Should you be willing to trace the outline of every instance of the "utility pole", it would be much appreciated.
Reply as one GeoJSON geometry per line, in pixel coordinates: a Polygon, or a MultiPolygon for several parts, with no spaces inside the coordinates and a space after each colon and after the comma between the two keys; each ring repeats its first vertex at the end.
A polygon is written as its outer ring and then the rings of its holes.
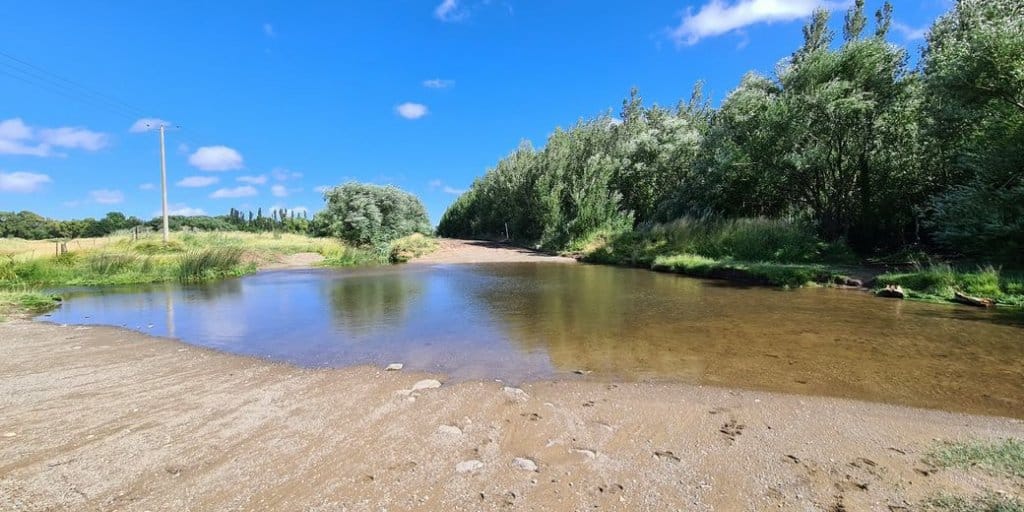
{"type": "Polygon", "coordinates": [[[165,127],[162,123],[159,127],[160,135],[161,172],[162,198],[162,221],[163,241],[166,245],[169,241],[168,199],[167,188],[166,167],[165,144],[165,127]]]}

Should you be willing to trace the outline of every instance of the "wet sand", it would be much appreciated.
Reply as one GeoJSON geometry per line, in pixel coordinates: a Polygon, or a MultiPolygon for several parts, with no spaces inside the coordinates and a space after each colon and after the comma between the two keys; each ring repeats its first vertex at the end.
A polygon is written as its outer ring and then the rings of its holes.
{"type": "Polygon", "coordinates": [[[496,382],[468,382],[408,392],[424,376],[364,367],[335,370],[308,370],[210,351],[117,328],[60,326],[13,320],[0,327],[0,510],[320,510],[794,510],[913,510],[920,501],[941,491],[970,495],[988,489],[1023,495],[1024,482],[993,477],[982,470],[933,469],[922,456],[938,440],[1024,437],[1021,420],[963,415],[844,400],[681,385],[579,381],[537,382],[513,391],[496,382]]]}

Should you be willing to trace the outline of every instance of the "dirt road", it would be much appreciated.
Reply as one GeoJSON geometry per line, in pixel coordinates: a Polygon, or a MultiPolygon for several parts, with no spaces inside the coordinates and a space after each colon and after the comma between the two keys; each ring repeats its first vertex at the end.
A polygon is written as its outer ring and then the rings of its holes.
{"type": "Polygon", "coordinates": [[[363,367],[333,370],[309,370],[220,353],[116,328],[59,326],[21,320],[0,324],[0,510],[22,511],[427,510],[914,510],[921,501],[938,493],[975,495],[987,489],[1024,496],[1024,481],[995,477],[982,470],[936,469],[922,460],[936,440],[1024,438],[1024,425],[1018,420],[963,415],[843,400],[669,384],[589,381],[586,377],[507,388],[500,382],[445,383],[445,377],[363,367]]]}

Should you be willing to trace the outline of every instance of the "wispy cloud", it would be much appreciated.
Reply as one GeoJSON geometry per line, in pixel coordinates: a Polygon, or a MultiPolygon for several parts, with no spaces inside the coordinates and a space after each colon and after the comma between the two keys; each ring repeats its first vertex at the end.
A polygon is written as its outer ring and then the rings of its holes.
{"type": "Polygon", "coordinates": [[[210,195],[210,198],[217,199],[248,197],[258,195],[258,190],[252,186],[246,185],[232,188],[222,188],[217,190],[210,195]]]}
{"type": "Polygon", "coordinates": [[[92,131],[81,127],[35,128],[28,125],[19,117],[0,121],[0,154],[35,156],[43,157],[64,155],[54,152],[54,148],[77,149],[89,151],[96,151],[105,147],[109,144],[109,136],[104,133],[92,131]]]}
{"type": "Polygon", "coordinates": [[[467,190],[453,187],[444,183],[441,179],[433,179],[428,182],[428,188],[431,190],[440,190],[443,192],[448,194],[459,195],[463,194],[467,190]]]}
{"type": "Polygon", "coordinates": [[[455,80],[434,78],[436,79],[430,79],[423,81],[422,85],[427,88],[436,89],[444,89],[456,86],[455,85],[455,80]]]}
{"type": "Polygon", "coordinates": [[[283,185],[276,184],[271,187],[271,192],[273,196],[278,197],[284,197],[288,196],[289,192],[288,188],[283,185]]]}
{"type": "Polygon", "coordinates": [[[334,188],[333,186],[326,185],[322,185],[320,186],[315,186],[313,190],[319,194],[323,194],[328,191],[334,188]]]}
{"type": "Polygon", "coordinates": [[[124,202],[124,195],[120,190],[101,189],[97,190],[89,191],[90,198],[95,202],[101,204],[118,204],[124,202]]]}
{"type": "Polygon", "coordinates": [[[695,12],[689,8],[678,26],[670,29],[669,35],[678,45],[694,45],[702,39],[732,32],[756,24],[793,21],[807,17],[820,7],[832,10],[841,8],[846,4],[845,0],[737,0],[730,2],[726,0],[710,0],[695,12]]]}
{"type": "Polygon", "coordinates": [[[918,28],[907,25],[897,21],[893,21],[892,26],[893,30],[901,34],[906,41],[922,40],[927,36],[929,29],[927,26],[918,28]]]}
{"type": "Polygon", "coordinates": [[[48,175],[30,172],[6,172],[0,171],[0,192],[19,193],[32,193],[38,191],[43,185],[53,182],[48,175]]]}
{"type": "Polygon", "coordinates": [[[257,175],[255,176],[240,176],[235,179],[238,181],[244,183],[255,185],[261,185],[267,182],[267,175],[257,175]]]}
{"type": "Polygon", "coordinates": [[[448,22],[458,21],[465,18],[466,14],[464,10],[460,9],[458,0],[444,0],[435,8],[434,13],[435,17],[441,21],[448,22]]]}
{"type": "MultiPolygon", "coordinates": [[[[199,216],[206,215],[206,213],[203,209],[190,207],[184,204],[179,203],[177,204],[172,204],[168,206],[168,214],[176,216],[199,216]]],[[[157,211],[152,214],[153,217],[161,216],[163,212],[157,211]]]]}
{"type": "Polygon", "coordinates": [[[274,28],[272,24],[268,23],[263,23],[262,27],[264,34],[268,37],[276,37],[276,33],[274,28]]]}
{"type": "Polygon", "coordinates": [[[207,146],[198,148],[188,159],[189,163],[195,167],[205,171],[225,171],[239,169],[244,166],[242,155],[236,149],[221,145],[216,146],[207,146]]]}
{"type": "Polygon", "coordinates": [[[140,184],[138,188],[141,190],[148,191],[154,190],[156,189],[156,185],[152,183],[142,183],[144,184],[140,184]]]}
{"type": "Polygon", "coordinates": [[[285,168],[277,167],[272,170],[270,174],[275,180],[280,181],[296,180],[302,178],[303,174],[300,172],[292,171],[285,168]]]}
{"type": "Polygon", "coordinates": [[[161,126],[170,126],[172,123],[159,118],[140,118],[129,128],[129,132],[134,133],[142,133],[157,129],[161,126]]]}
{"type": "Polygon", "coordinates": [[[218,182],[219,178],[211,176],[189,176],[177,182],[176,185],[180,187],[191,188],[198,188],[210,186],[218,182]]]}
{"type": "Polygon", "coordinates": [[[414,120],[424,117],[428,114],[428,107],[422,104],[410,102],[400,104],[396,108],[396,112],[402,117],[407,119],[414,120]]]}

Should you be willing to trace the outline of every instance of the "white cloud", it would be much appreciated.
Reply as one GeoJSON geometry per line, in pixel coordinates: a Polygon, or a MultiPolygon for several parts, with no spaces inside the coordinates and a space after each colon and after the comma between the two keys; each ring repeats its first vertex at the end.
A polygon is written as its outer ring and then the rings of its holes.
{"type": "Polygon", "coordinates": [[[29,172],[12,172],[8,173],[0,171],[0,192],[25,193],[31,193],[36,191],[45,184],[53,182],[48,175],[29,172]]]}
{"type": "Polygon", "coordinates": [[[142,133],[158,129],[160,125],[166,126],[170,126],[171,123],[162,119],[156,118],[140,118],[129,128],[129,132],[134,133],[142,133]]]}
{"type": "Polygon", "coordinates": [[[288,189],[284,185],[276,184],[271,187],[271,193],[276,197],[286,197],[288,194],[288,189]]]}
{"type": "Polygon", "coordinates": [[[52,151],[54,147],[95,151],[107,146],[109,141],[108,135],[78,127],[66,127],[37,129],[29,126],[20,117],[0,121],[0,154],[37,156],[44,157],[57,155],[52,151]]]}
{"type": "Polygon", "coordinates": [[[298,216],[309,211],[308,207],[302,206],[298,206],[290,208],[286,207],[282,205],[278,204],[279,205],[274,205],[269,208],[268,211],[274,211],[285,210],[288,215],[290,215],[293,213],[298,216]]]}
{"type": "Polygon", "coordinates": [[[156,185],[151,183],[144,183],[138,186],[139,190],[149,191],[154,190],[156,189],[156,185]]]}
{"type": "Polygon", "coordinates": [[[178,152],[181,154],[187,154],[190,152],[190,148],[188,144],[184,143],[180,143],[178,146],[178,152]]]}
{"type": "Polygon", "coordinates": [[[258,195],[257,189],[252,186],[247,185],[231,188],[222,188],[217,190],[210,195],[210,197],[216,199],[248,197],[258,195]]]}
{"type": "Polygon", "coordinates": [[[276,37],[276,33],[272,24],[268,23],[264,23],[262,27],[264,34],[269,37],[276,37]]]}
{"type": "Polygon", "coordinates": [[[300,172],[291,171],[287,169],[278,167],[279,168],[274,168],[271,172],[271,174],[275,180],[280,181],[285,181],[295,179],[299,179],[304,175],[300,172]]]}
{"type": "Polygon", "coordinates": [[[209,171],[224,171],[238,169],[244,167],[242,155],[236,150],[226,146],[219,145],[217,146],[207,146],[198,148],[188,159],[190,164],[202,170],[209,171]]]}
{"type": "Polygon", "coordinates": [[[929,31],[928,27],[915,28],[900,22],[892,22],[892,28],[896,31],[903,35],[904,39],[908,41],[922,40],[926,37],[929,31]]]}
{"type": "MultiPolygon", "coordinates": [[[[168,214],[178,216],[199,216],[206,215],[206,213],[203,209],[190,207],[184,204],[172,204],[168,206],[168,214]]],[[[162,216],[162,211],[157,211],[152,215],[155,217],[162,216]]]]}
{"type": "Polygon", "coordinates": [[[95,202],[101,204],[118,204],[124,202],[124,194],[118,190],[101,189],[97,190],[89,191],[90,198],[95,202]]]}
{"type": "Polygon", "coordinates": [[[261,185],[267,182],[267,175],[258,175],[256,176],[240,176],[235,179],[238,181],[244,183],[255,185],[261,185]]]}
{"type": "Polygon", "coordinates": [[[458,0],[444,0],[435,8],[434,13],[435,17],[440,20],[445,22],[458,21],[464,18],[466,13],[458,8],[458,0]]]}
{"type": "Polygon", "coordinates": [[[417,103],[407,102],[397,106],[396,109],[397,113],[404,118],[412,120],[418,119],[424,117],[428,112],[427,106],[417,103]]]}
{"type": "Polygon", "coordinates": [[[72,127],[62,127],[53,129],[43,129],[39,131],[39,139],[46,145],[54,146],[73,149],[77,148],[89,151],[96,151],[108,145],[109,137],[105,134],[82,128],[72,127]]]}
{"type": "Polygon", "coordinates": [[[704,38],[721,35],[756,24],[792,21],[810,16],[816,8],[821,7],[832,10],[840,8],[847,2],[838,0],[736,0],[728,3],[724,0],[710,0],[695,13],[689,9],[678,26],[670,30],[670,36],[678,44],[692,45],[704,38]]]}
{"type": "Polygon", "coordinates": [[[443,89],[455,86],[455,81],[453,80],[435,78],[437,79],[432,79],[426,80],[421,84],[425,87],[433,89],[443,89]]]}
{"type": "Polygon", "coordinates": [[[205,187],[217,183],[220,178],[209,176],[189,176],[177,182],[176,185],[180,187],[193,188],[205,187]]]}
{"type": "Polygon", "coordinates": [[[447,194],[460,195],[466,191],[463,189],[458,189],[445,184],[442,180],[438,179],[433,179],[428,182],[428,186],[429,190],[440,190],[447,194]]]}

